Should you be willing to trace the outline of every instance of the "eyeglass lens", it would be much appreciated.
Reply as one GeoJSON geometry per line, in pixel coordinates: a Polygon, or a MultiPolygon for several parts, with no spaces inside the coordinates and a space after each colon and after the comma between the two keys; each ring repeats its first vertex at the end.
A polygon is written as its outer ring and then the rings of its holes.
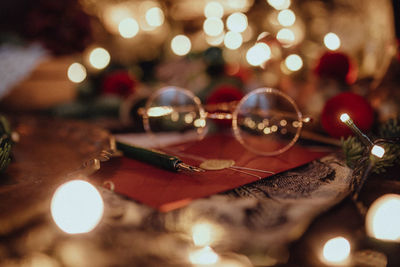
{"type": "MultiPolygon", "coordinates": [[[[301,114],[293,100],[283,93],[275,89],[269,88],[260,88],[246,95],[239,103],[233,113],[232,125],[234,134],[237,140],[245,147],[252,152],[263,155],[277,155],[287,150],[295,143],[299,136],[302,124],[301,119],[301,114]]],[[[199,139],[203,138],[207,131],[206,118],[206,114],[198,98],[191,92],[187,90],[175,87],[166,87],[153,94],[148,100],[143,120],[146,131],[156,136],[165,133],[176,132],[199,139]]]]}

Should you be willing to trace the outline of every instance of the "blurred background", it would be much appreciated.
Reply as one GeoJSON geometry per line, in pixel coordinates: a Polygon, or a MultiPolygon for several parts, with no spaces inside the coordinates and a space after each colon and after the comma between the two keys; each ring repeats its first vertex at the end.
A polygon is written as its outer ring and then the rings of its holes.
{"type": "Polygon", "coordinates": [[[375,119],[385,120],[399,113],[398,89],[389,82],[397,77],[396,72],[385,75],[395,59],[396,49],[395,27],[396,1],[331,0],[327,1],[311,0],[304,1],[278,0],[185,0],[107,1],[103,0],[37,1],[16,0],[1,2],[0,7],[0,81],[1,108],[5,110],[47,113],[61,117],[107,119],[110,128],[140,130],[142,126],[135,114],[137,109],[153,91],[167,85],[179,86],[191,90],[206,103],[211,98],[222,102],[234,100],[255,89],[263,86],[278,88],[294,98],[304,114],[312,115],[318,123],[323,108],[329,99],[343,92],[352,92],[360,95],[373,106],[375,119]]]}

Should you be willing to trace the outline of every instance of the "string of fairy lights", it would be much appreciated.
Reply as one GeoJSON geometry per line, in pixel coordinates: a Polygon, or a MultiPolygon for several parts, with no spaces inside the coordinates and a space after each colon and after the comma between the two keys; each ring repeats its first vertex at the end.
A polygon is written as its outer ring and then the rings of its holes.
{"type": "MultiPolygon", "coordinates": [[[[224,9],[224,5],[219,1],[204,2],[203,10],[202,37],[209,47],[217,46],[229,51],[238,53],[226,60],[234,59],[241,60],[245,59],[245,63],[251,66],[264,68],[267,62],[282,55],[281,49],[293,47],[304,40],[304,30],[296,25],[298,18],[291,8],[291,0],[267,0],[265,4],[269,5],[276,11],[272,23],[279,26],[276,34],[261,32],[255,37],[255,27],[250,24],[248,17],[244,12],[229,10],[230,14],[224,9]],[[279,42],[279,46],[264,40],[273,38],[279,42]],[[236,56],[239,54],[245,57],[236,56]],[[255,43],[250,43],[255,39],[255,43]]],[[[139,11],[135,13],[130,5],[115,4],[103,9],[101,19],[106,29],[113,34],[127,40],[135,39],[141,34],[151,33],[155,35],[164,30],[167,18],[162,6],[158,2],[146,1],[139,5],[139,11]],[[137,13],[145,14],[138,18],[137,13]]],[[[87,78],[88,72],[95,72],[106,68],[111,61],[111,53],[103,47],[89,47],[84,53],[84,63],[72,63],[68,70],[68,78],[75,83],[81,83],[87,78]]],[[[182,57],[190,53],[194,48],[194,38],[182,32],[171,36],[169,49],[175,56],[182,57]]],[[[287,75],[301,70],[304,64],[302,55],[293,53],[282,58],[281,67],[282,73],[287,75]]],[[[340,48],[341,41],[338,35],[329,31],[320,41],[328,50],[336,50],[340,48]]],[[[175,32],[169,29],[170,33],[175,32]]]]}

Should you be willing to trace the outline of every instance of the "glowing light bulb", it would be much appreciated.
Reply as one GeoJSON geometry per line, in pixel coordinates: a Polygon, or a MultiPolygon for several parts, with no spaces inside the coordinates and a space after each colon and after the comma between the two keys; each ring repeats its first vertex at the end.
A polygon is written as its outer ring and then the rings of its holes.
{"type": "Polygon", "coordinates": [[[291,1],[289,0],[267,0],[267,1],[271,6],[277,10],[280,10],[289,8],[291,4],[291,1]]]}
{"type": "Polygon", "coordinates": [[[280,11],[278,15],[278,22],[283,26],[292,26],[294,23],[296,19],[296,17],[293,11],[289,9],[285,9],[285,10],[280,11]]]}
{"type": "Polygon", "coordinates": [[[295,36],[292,30],[286,28],[282,28],[284,29],[279,30],[277,34],[277,38],[280,43],[288,45],[291,44],[295,41],[295,36]]]}
{"type": "Polygon", "coordinates": [[[324,43],[327,48],[331,50],[336,50],[340,47],[341,43],[340,39],[335,33],[329,32],[331,33],[326,34],[324,38],[324,43]]]}
{"type": "Polygon", "coordinates": [[[301,69],[303,65],[303,61],[302,61],[301,57],[295,54],[290,54],[285,60],[285,64],[288,69],[292,71],[297,71],[301,69]]]}
{"type": "Polygon", "coordinates": [[[269,46],[267,44],[263,43],[257,43],[247,51],[246,56],[246,58],[249,64],[253,66],[259,66],[267,61],[271,58],[271,50],[269,46]]]}
{"type": "Polygon", "coordinates": [[[394,194],[387,194],[374,201],[367,213],[366,218],[366,229],[369,236],[382,240],[400,242],[400,195],[394,194]]]}
{"type": "Polygon", "coordinates": [[[136,36],[139,31],[139,26],[136,20],[132,18],[126,18],[119,23],[119,27],[118,27],[120,35],[124,38],[131,38],[135,36],[136,36]]]}
{"type": "Polygon", "coordinates": [[[94,229],[100,221],[102,217],[104,208],[102,197],[95,187],[86,181],[80,180],[73,180],[61,185],[54,194],[51,203],[51,212],[53,219],[59,228],[65,232],[71,234],[87,233],[94,229]]]}
{"type": "Polygon", "coordinates": [[[177,55],[182,56],[188,54],[191,48],[191,44],[190,40],[187,36],[183,35],[177,35],[172,39],[171,44],[172,51],[177,55]]]}
{"type": "Polygon", "coordinates": [[[371,154],[377,157],[381,158],[383,157],[385,153],[385,149],[381,146],[377,145],[374,145],[371,150],[371,154]]]}
{"type": "Polygon", "coordinates": [[[110,55],[106,49],[99,47],[92,50],[89,56],[89,61],[92,66],[97,69],[102,69],[106,67],[109,64],[110,60],[110,55]]]}
{"type": "Polygon", "coordinates": [[[224,43],[227,48],[233,50],[237,49],[242,45],[243,39],[240,33],[236,32],[228,31],[225,35],[224,39],[224,43]]]}
{"type": "Polygon", "coordinates": [[[240,12],[235,12],[228,17],[227,20],[226,25],[227,23],[227,27],[230,31],[237,32],[241,32],[245,31],[248,25],[248,23],[247,16],[244,14],[240,12]]]}
{"type": "Polygon", "coordinates": [[[205,17],[209,18],[214,17],[218,18],[222,18],[224,11],[223,6],[218,2],[211,2],[207,3],[204,9],[204,13],[205,17]]]}
{"type": "Polygon", "coordinates": [[[78,63],[74,63],[70,65],[67,72],[67,75],[70,80],[75,83],[79,83],[83,81],[87,77],[87,73],[86,69],[82,64],[78,63]]]}
{"type": "Polygon", "coordinates": [[[208,223],[196,223],[192,228],[192,235],[193,241],[196,246],[206,246],[211,245],[214,240],[213,235],[214,230],[212,225],[208,223]]]}
{"type": "Polygon", "coordinates": [[[197,250],[196,250],[190,253],[189,258],[190,262],[193,264],[209,265],[217,263],[219,259],[219,256],[208,246],[205,247],[197,250]]]}
{"type": "Polygon", "coordinates": [[[145,17],[147,24],[153,27],[157,27],[161,26],[164,22],[164,14],[162,10],[158,7],[153,7],[146,11],[145,17]]]}
{"type": "Polygon", "coordinates": [[[346,113],[344,113],[340,115],[340,120],[344,123],[348,122],[350,120],[350,116],[346,113]]]}
{"type": "Polygon", "coordinates": [[[221,35],[222,31],[223,33],[224,25],[221,19],[220,18],[210,17],[212,18],[208,18],[204,21],[203,28],[204,31],[207,35],[212,36],[216,36],[221,35]]]}
{"type": "Polygon", "coordinates": [[[332,239],[331,239],[326,242],[323,248],[322,259],[325,263],[337,265],[341,265],[348,261],[351,250],[351,247],[349,241],[343,237],[337,237],[332,239]]]}

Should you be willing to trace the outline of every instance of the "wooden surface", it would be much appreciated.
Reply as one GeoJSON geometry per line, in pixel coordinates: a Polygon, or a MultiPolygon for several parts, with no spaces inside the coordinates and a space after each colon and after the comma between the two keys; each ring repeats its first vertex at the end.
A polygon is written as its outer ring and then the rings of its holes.
{"type": "Polygon", "coordinates": [[[49,201],[55,189],[62,181],[77,178],[83,173],[80,169],[83,163],[98,156],[103,150],[109,148],[109,134],[104,130],[85,123],[58,120],[47,118],[22,117],[11,118],[14,130],[20,134],[20,140],[13,148],[13,160],[6,172],[0,176],[0,234],[6,233],[25,224],[29,220],[33,218],[49,207],[49,201]]]}

